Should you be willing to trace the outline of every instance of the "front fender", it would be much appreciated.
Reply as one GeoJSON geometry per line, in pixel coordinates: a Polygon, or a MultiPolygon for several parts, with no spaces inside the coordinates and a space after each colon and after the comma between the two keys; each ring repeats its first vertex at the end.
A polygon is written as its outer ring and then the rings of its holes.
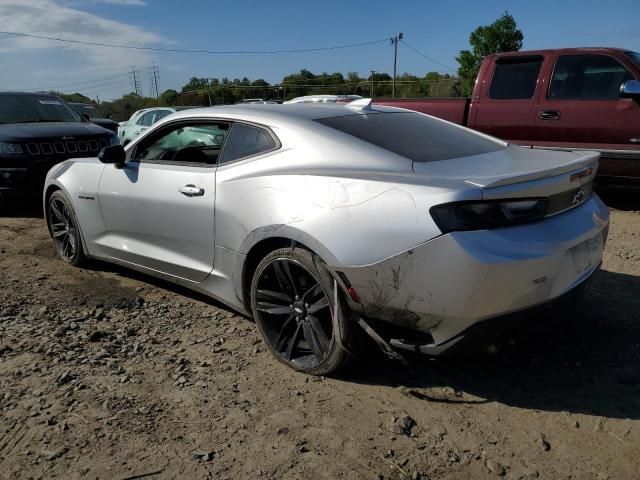
{"type": "Polygon", "coordinates": [[[79,159],[66,161],[53,167],[47,174],[43,195],[44,209],[46,213],[46,195],[50,188],[54,187],[62,190],[69,201],[77,217],[82,235],[86,253],[91,256],[95,240],[106,234],[105,226],[99,204],[97,195],[100,178],[105,165],[94,159],[79,159]]]}

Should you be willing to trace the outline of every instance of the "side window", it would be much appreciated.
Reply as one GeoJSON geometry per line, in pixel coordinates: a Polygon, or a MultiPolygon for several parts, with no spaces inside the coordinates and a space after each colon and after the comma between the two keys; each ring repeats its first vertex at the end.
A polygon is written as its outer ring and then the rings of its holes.
{"type": "Polygon", "coordinates": [[[134,155],[134,159],[148,161],[162,161],[172,163],[194,163],[212,165],[216,164],[229,129],[229,124],[221,122],[187,123],[175,124],[162,130],[139,144],[134,155]]]}
{"type": "Polygon", "coordinates": [[[155,112],[148,112],[144,114],[140,117],[140,119],[136,122],[138,125],[145,126],[150,126],[154,123],[153,121],[154,115],[155,117],[155,112]]]}
{"type": "Polygon", "coordinates": [[[158,110],[154,123],[165,117],[169,115],[174,112],[167,110],[160,110],[159,112],[158,110]]]}
{"type": "Polygon", "coordinates": [[[620,87],[624,81],[634,78],[618,61],[611,57],[604,55],[565,55],[558,58],[556,62],[548,94],[548,99],[585,99],[596,100],[620,98],[620,87]]]}
{"type": "Polygon", "coordinates": [[[265,129],[240,123],[233,125],[229,134],[219,163],[225,163],[242,158],[270,151],[277,148],[277,144],[270,134],[265,129]]]}
{"type": "Polygon", "coordinates": [[[542,57],[511,57],[497,60],[489,92],[489,97],[493,99],[531,99],[534,95],[543,59],[542,57]]]}

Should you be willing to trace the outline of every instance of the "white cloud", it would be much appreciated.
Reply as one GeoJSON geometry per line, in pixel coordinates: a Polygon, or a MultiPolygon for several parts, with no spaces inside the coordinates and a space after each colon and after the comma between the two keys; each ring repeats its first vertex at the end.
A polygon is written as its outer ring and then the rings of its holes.
{"type": "MultiPolygon", "coordinates": [[[[12,71],[12,77],[17,78],[24,77],[24,88],[31,86],[37,87],[60,83],[60,79],[70,79],[74,81],[104,77],[129,70],[132,65],[142,68],[150,64],[152,60],[152,52],[75,44],[22,37],[6,36],[0,40],[0,53],[7,55],[24,56],[24,71],[20,72],[12,71]],[[35,65],[30,66],[28,62],[29,56],[46,53],[50,57],[60,57],[59,70],[52,75],[40,74],[35,65]]],[[[3,21],[1,30],[90,42],[144,46],[166,43],[162,37],[138,26],[119,22],[74,8],[68,2],[64,4],[54,0],[0,0],[0,17],[3,21]]],[[[98,0],[103,2],[136,5],[145,4],[140,0],[98,0]]]]}

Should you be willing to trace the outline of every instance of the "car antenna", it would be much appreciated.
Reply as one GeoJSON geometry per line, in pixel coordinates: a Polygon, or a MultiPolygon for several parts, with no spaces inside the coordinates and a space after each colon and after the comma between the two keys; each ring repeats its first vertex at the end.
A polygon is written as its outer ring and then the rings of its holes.
{"type": "Polygon", "coordinates": [[[371,105],[372,103],[372,98],[362,98],[353,101],[346,104],[347,107],[365,111],[371,111],[372,109],[371,105]]]}

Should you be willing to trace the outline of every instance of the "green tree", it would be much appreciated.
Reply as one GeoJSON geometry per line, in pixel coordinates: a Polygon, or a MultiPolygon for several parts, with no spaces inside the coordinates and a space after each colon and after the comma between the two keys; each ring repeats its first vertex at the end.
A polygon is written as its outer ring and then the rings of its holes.
{"type": "Polygon", "coordinates": [[[209,83],[209,79],[205,78],[192,77],[187,84],[182,87],[182,92],[189,92],[203,90],[207,90],[209,83]]]}
{"type": "Polygon", "coordinates": [[[515,20],[507,11],[492,24],[479,27],[471,33],[469,41],[473,51],[461,50],[459,55],[456,59],[460,65],[458,72],[461,81],[459,86],[461,95],[471,95],[474,83],[481,64],[484,57],[493,53],[516,51],[522,49],[523,33],[517,27],[515,20]]]}
{"type": "Polygon", "coordinates": [[[172,106],[176,104],[176,100],[180,94],[175,90],[171,89],[167,89],[160,95],[159,100],[160,105],[172,106]]]}
{"type": "Polygon", "coordinates": [[[62,93],[53,91],[48,92],[53,95],[56,95],[62,98],[68,102],[81,103],[85,103],[93,105],[96,105],[96,102],[92,99],[86,96],[79,93],[67,94],[62,93]]]}

